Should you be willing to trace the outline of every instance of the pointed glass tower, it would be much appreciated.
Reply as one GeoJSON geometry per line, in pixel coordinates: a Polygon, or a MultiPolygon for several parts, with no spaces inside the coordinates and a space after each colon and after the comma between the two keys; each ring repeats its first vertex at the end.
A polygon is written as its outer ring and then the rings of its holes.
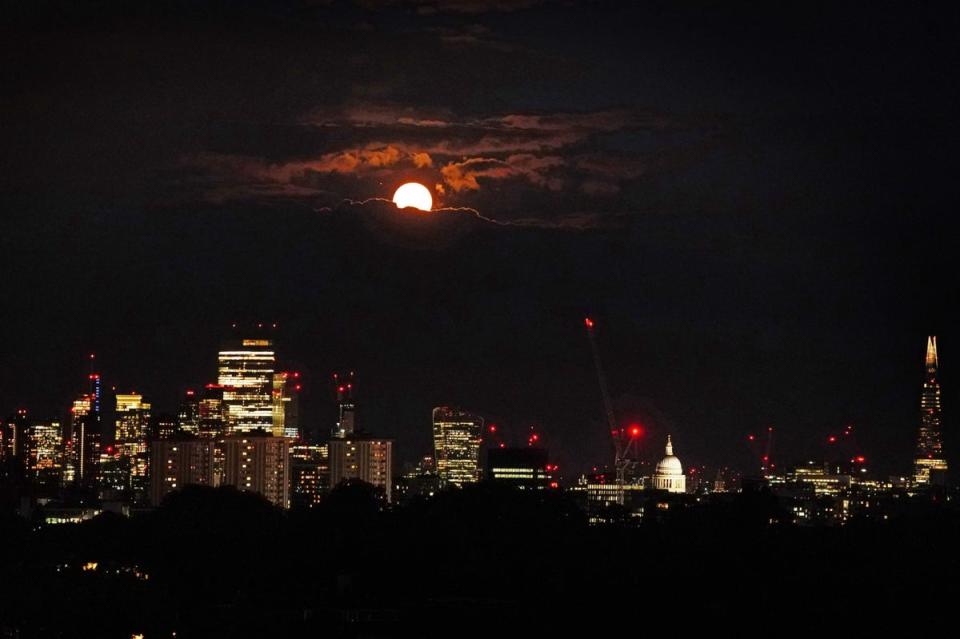
{"type": "Polygon", "coordinates": [[[936,336],[929,336],[926,354],[926,377],[921,398],[921,415],[916,454],[914,479],[917,484],[941,483],[948,466],[942,452],[941,424],[942,424],[940,387],[937,380],[938,362],[936,336]]]}

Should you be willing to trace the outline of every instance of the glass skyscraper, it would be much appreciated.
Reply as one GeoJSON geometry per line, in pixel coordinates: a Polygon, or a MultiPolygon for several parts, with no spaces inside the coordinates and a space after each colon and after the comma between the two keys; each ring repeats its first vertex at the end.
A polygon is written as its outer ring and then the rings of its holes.
{"type": "Polygon", "coordinates": [[[59,419],[48,421],[35,421],[30,424],[28,431],[28,467],[31,479],[35,482],[42,496],[55,496],[61,484],[63,468],[63,432],[59,419]]]}
{"type": "Polygon", "coordinates": [[[917,484],[941,483],[947,468],[947,463],[943,455],[941,431],[942,422],[940,386],[937,379],[938,371],[938,359],[936,337],[931,335],[928,339],[925,362],[926,376],[921,397],[921,412],[914,471],[914,479],[917,484]]]}
{"type": "Polygon", "coordinates": [[[148,452],[148,440],[150,436],[150,417],[151,405],[143,400],[142,394],[134,393],[116,395],[115,447],[122,473],[127,475],[124,488],[129,491],[137,501],[145,501],[148,493],[149,459],[148,452]]]}
{"type": "Polygon", "coordinates": [[[226,411],[226,429],[228,433],[248,433],[259,430],[272,434],[274,427],[273,383],[275,360],[272,339],[243,339],[229,345],[218,353],[218,385],[223,386],[223,400],[226,411]]]}
{"type": "Polygon", "coordinates": [[[433,409],[433,434],[437,472],[441,485],[450,485],[461,486],[479,481],[479,456],[481,436],[484,421],[482,417],[449,407],[438,407],[433,409]]]}

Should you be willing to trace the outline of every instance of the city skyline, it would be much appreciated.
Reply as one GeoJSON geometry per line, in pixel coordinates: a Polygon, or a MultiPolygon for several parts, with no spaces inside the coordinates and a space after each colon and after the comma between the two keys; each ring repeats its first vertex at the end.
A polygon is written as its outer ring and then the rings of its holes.
{"type": "MultiPolygon", "coordinates": [[[[636,3],[535,5],[462,14],[449,4],[432,13],[399,3],[381,11],[346,1],[307,15],[271,8],[270,0],[237,9],[234,37],[182,6],[155,23],[149,7],[118,17],[109,3],[90,11],[63,2],[65,36],[44,26],[44,10],[12,16],[7,44],[10,100],[3,105],[6,169],[0,176],[5,215],[2,325],[9,336],[0,373],[0,405],[52,413],[75,388],[84,353],[96,352],[120,386],[147,389],[162,410],[185,389],[210,382],[208,349],[232,322],[277,322],[296,369],[315,381],[305,387],[304,413],[320,400],[319,381],[333,370],[362,370],[373,423],[396,422],[398,437],[428,451],[431,437],[413,429],[425,409],[448,402],[549,427],[560,450],[578,447],[594,458],[608,450],[606,433],[583,426],[598,417],[581,318],[595,317],[612,397],[649,426],[651,438],[683,437],[688,459],[746,456],[742,434],[774,424],[783,446],[817,454],[817,435],[853,422],[878,460],[914,444],[915,343],[939,333],[947,350],[956,313],[953,170],[952,27],[937,10],[756,7],[754,2],[720,7],[679,6],[663,11],[636,3]],[[417,181],[432,190],[436,214],[404,213],[389,201],[398,186],[417,181]],[[150,33],[134,61],[124,34],[150,33]],[[110,84],[105,78],[137,78],[146,68],[158,82],[110,84]],[[178,31],[190,25],[203,47],[183,46],[178,31]],[[101,19],[118,27],[109,39],[91,25],[101,19]],[[92,57],[77,60],[69,43],[79,43],[92,57]],[[356,46],[348,64],[333,64],[356,46]]],[[[960,405],[960,386],[942,369],[944,407],[960,405]]]]}
{"type": "MultiPolygon", "coordinates": [[[[275,351],[276,324],[272,326],[270,339],[264,338],[263,324],[238,331],[249,336],[237,339],[238,327],[232,324],[232,337],[225,338],[217,356],[216,383],[207,383],[201,391],[187,389],[175,412],[158,411],[151,422],[151,404],[142,392],[123,392],[112,386],[105,401],[116,402],[115,425],[101,425],[94,435],[97,455],[108,442],[118,456],[147,459],[146,440],[155,437],[156,419],[168,419],[186,434],[206,432],[202,427],[204,411],[201,407],[214,392],[223,422],[212,431],[227,434],[261,432],[311,444],[347,438],[371,439],[369,424],[356,426],[355,372],[333,372],[332,392],[327,397],[325,417],[310,423],[301,421],[299,396],[303,380],[300,373],[279,370],[283,360],[275,351]],[[262,422],[256,427],[236,427],[237,415],[253,415],[262,422]],[[284,429],[286,415],[299,425],[291,430],[284,429]],[[251,389],[241,393],[234,390],[246,384],[251,389]],[[197,401],[192,409],[186,404],[197,401]]],[[[904,459],[884,460],[870,455],[870,469],[880,468],[879,475],[914,475],[919,482],[928,482],[929,472],[919,470],[920,466],[945,470],[951,452],[943,450],[941,391],[938,381],[939,361],[936,336],[928,336],[923,360],[926,379],[918,400],[921,415],[914,426],[917,454],[911,459],[911,471],[906,472],[904,459]],[[900,468],[899,472],[885,472],[888,467],[900,468]]],[[[455,452],[459,456],[473,457],[472,470],[459,471],[453,485],[463,485],[462,472],[480,478],[480,448],[509,441],[510,445],[534,445],[529,433],[536,430],[536,446],[549,446],[550,427],[543,424],[526,426],[507,415],[503,422],[515,424],[513,429],[495,425],[496,432],[486,433],[482,411],[468,412],[443,406],[430,408],[433,425],[432,446],[425,450],[406,450],[400,462],[411,464],[428,451],[439,459],[443,484],[447,473],[442,448],[450,437],[444,427],[438,427],[438,411],[464,415],[478,422],[474,453],[455,452]]],[[[757,463],[763,474],[777,472],[767,467],[772,460],[761,459],[755,432],[745,435],[747,456],[739,461],[719,458],[696,459],[693,465],[701,470],[735,469],[749,475],[757,463]]],[[[86,384],[92,390],[73,401],[68,414],[71,432],[78,433],[88,415],[101,416],[103,411],[93,411],[96,396],[102,402],[102,373],[88,373],[86,384]]],[[[836,435],[832,432],[820,438],[821,454],[813,455],[778,447],[776,457],[781,469],[810,462],[825,463],[836,459],[836,435]]],[[[658,460],[656,445],[651,445],[647,426],[621,420],[622,429],[636,431],[636,458],[646,464],[658,460]]],[[[573,474],[613,469],[612,458],[579,459],[573,474]]],[[[17,408],[15,413],[25,418],[46,420],[60,424],[61,416],[31,413],[27,408],[17,408]]],[[[853,448],[845,446],[842,454],[861,456],[867,451],[858,444],[853,448]]],[[[393,441],[396,434],[374,425],[379,437],[393,441]]],[[[849,437],[855,425],[846,423],[833,429],[849,437]]],[[[148,477],[141,461],[141,492],[146,493],[148,477]]],[[[64,440],[65,445],[80,446],[80,440],[64,440]]],[[[77,468],[66,471],[82,473],[83,465],[78,459],[77,468]]],[[[455,444],[456,450],[474,436],[464,436],[463,442],[455,444]]],[[[554,448],[554,455],[564,457],[564,452],[554,448]]],[[[93,363],[94,353],[86,358],[93,363]]]]}
{"type": "Polygon", "coordinates": [[[763,2],[740,0],[33,0],[5,5],[0,34],[0,639],[66,638],[522,636],[689,634],[700,618],[728,636],[754,636],[800,622],[819,635],[953,621],[952,570],[960,564],[960,255],[956,217],[960,98],[960,9],[947,3],[763,2]]]}

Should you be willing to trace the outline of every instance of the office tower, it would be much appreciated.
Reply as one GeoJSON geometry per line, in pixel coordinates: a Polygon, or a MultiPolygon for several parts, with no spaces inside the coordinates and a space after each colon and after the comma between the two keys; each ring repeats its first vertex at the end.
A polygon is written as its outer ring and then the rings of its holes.
{"type": "Polygon", "coordinates": [[[150,436],[150,404],[143,401],[142,395],[135,393],[116,395],[116,407],[115,448],[121,463],[129,474],[128,490],[135,501],[145,501],[148,493],[148,476],[149,466],[148,443],[150,436]]]}
{"type": "MultiPolygon", "coordinates": [[[[182,432],[195,435],[199,433],[200,413],[200,397],[194,389],[189,389],[185,391],[178,409],[176,423],[176,429],[182,432]]],[[[159,434],[161,438],[164,436],[159,434]]]]}
{"type": "Polygon", "coordinates": [[[27,450],[26,459],[28,476],[36,487],[39,495],[45,497],[53,497],[57,495],[62,481],[63,469],[63,430],[59,420],[49,420],[47,421],[32,421],[26,430],[27,450]]]}
{"type": "Polygon", "coordinates": [[[936,336],[929,336],[925,360],[926,376],[921,396],[921,407],[920,424],[916,451],[914,481],[919,484],[942,483],[947,469],[947,463],[943,454],[941,432],[942,420],[940,387],[938,381],[938,358],[936,336]]]}
{"type": "Polygon", "coordinates": [[[277,371],[272,375],[272,420],[271,433],[275,436],[284,436],[285,419],[284,402],[284,393],[286,382],[286,373],[277,371]]]}
{"type": "Polygon", "coordinates": [[[291,444],[290,451],[291,493],[290,498],[292,508],[311,508],[317,505],[326,493],[330,483],[329,452],[329,445],[303,444],[291,444]]]}
{"type": "Polygon", "coordinates": [[[269,434],[236,433],[227,435],[224,439],[222,445],[224,453],[222,484],[234,486],[240,490],[258,493],[274,504],[284,508],[289,507],[289,440],[284,437],[274,437],[269,434]]]}
{"type": "Polygon", "coordinates": [[[138,450],[145,445],[147,440],[150,436],[150,413],[151,405],[143,400],[143,396],[137,393],[117,394],[116,401],[115,442],[130,450],[138,450]]]}
{"type": "Polygon", "coordinates": [[[70,462],[72,467],[69,474],[75,484],[82,490],[89,492],[97,490],[99,479],[100,445],[101,445],[100,417],[96,407],[98,403],[95,393],[86,393],[75,399],[71,408],[71,427],[70,462]]]}
{"type": "Polygon", "coordinates": [[[451,485],[460,487],[465,484],[477,482],[479,478],[479,456],[481,436],[484,421],[482,417],[449,407],[438,407],[433,410],[433,434],[437,472],[442,486],[451,485]]]}
{"type": "Polygon", "coordinates": [[[215,486],[214,472],[217,444],[212,438],[203,438],[180,431],[174,437],[153,442],[150,458],[151,462],[150,501],[154,506],[159,505],[165,496],[188,485],[215,486]]]}
{"type": "Polygon", "coordinates": [[[87,377],[88,381],[88,391],[78,396],[73,402],[71,409],[69,448],[69,455],[66,460],[68,467],[65,471],[65,476],[75,486],[88,495],[96,493],[99,487],[99,473],[102,431],[102,382],[100,374],[94,371],[95,355],[91,354],[89,359],[90,363],[90,372],[87,377]]]}
{"type": "Polygon", "coordinates": [[[302,388],[299,372],[289,372],[283,371],[274,373],[273,382],[273,436],[284,436],[295,440],[301,436],[299,421],[299,394],[302,388]]]}
{"type": "Polygon", "coordinates": [[[202,437],[213,438],[224,436],[226,429],[226,406],[224,402],[224,390],[222,386],[215,384],[207,384],[198,403],[198,435],[202,437]]]}
{"type": "Polygon", "coordinates": [[[334,487],[345,480],[358,479],[373,485],[383,491],[385,499],[390,502],[392,498],[392,440],[358,433],[343,439],[330,439],[329,444],[330,476],[330,486],[334,487]]]}
{"type": "Polygon", "coordinates": [[[4,435],[4,457],[10,463],[11,469],[15,468],[18,475],[22,473],[27,467],[26,459],[28,452],[28,437],[29,421],[26,409],[20,409],[3,425],[4,435]]]}
{"type": "Polygon", "coordinates": [[[557,486],[553,477],[554,467],[548,463],[548,451],[543,448],[527,447],[523,448],[495,448],[488,451],[486,466],[486,478],[490,481],[523,489],[544,489],[557,486]]]}
{"type": "Polygon", "coordinates": [[[283,397],[284,407],[284,435],[289,438],[298,439],[304,437],[302,426],[300,420],[300,394],[302,389],[301,376],[298,371],[285,373],[285,392],[283,397]]]}
{"type": "Polygon", "coordinates": [[[354,400],[354,372],[345,373],[334,373],[333,378],[338,410],[337,423],[331,434],[335,438],[343,438],[351,436],[356,430],[356,406],[354,400]]]}
{"type": "Polygon", "coordinates": [[[134,462],[129,456],[122,454],[118,446],[108,445],[103,445],[100,450],[98,466],[99,471],[98,486],[98,493],[101,499],[107,501],[126,501],[130,499],[131,493],[131,468],[134,462]]]}
{"type": "Polygon", "coordinates": [[[223,400],[226,408],[227,432],[232,434],[245,433],[261,430],[272,434],[274,421],[273,397],[273,378],[275,358],[272,341],[268,339],[243,339],[233,341],[219,353],[218,384],[223,387],[223,400]]]}

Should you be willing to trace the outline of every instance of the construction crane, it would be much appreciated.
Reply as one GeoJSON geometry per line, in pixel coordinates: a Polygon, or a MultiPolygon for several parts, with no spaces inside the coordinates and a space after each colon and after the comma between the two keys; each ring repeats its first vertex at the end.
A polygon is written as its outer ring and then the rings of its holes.
{"type": "Polygon", "coordinates": [[[767,428],[767,433],[762,455],[757,452],[755,446],[760,443],[758,437],[754,434],[748,435],[747,440],[750,445],[752,453],[759,458],[760,472],[761,476],[768,476],[776,466],[772,461],[773,451],[774,428],[772,426],[767,428]]]}
{"type": "Polygon", "coordinates": [[[775,465],[772,461],[773,446],[774,430],[772,426],[768,427],[767,436],[764,454],[762,458],[762,464],[761,471],[764,476],[768,476],[775,467],[775,465]]]}
{"type": "Polygon", "coordinates": [[[592,352],[602,398],[607,424],[613,441],[615,453],[614,468],[617,486],[622,486],[625,482],[626,474],[637,465],[636,455],[638,444],[642,431],[639,425],[633,424],[626,428],[620,427],[616,418],[607,387],[606,380],[595,335],[595,322],[588,316],[584,321],[592,352]]]}

